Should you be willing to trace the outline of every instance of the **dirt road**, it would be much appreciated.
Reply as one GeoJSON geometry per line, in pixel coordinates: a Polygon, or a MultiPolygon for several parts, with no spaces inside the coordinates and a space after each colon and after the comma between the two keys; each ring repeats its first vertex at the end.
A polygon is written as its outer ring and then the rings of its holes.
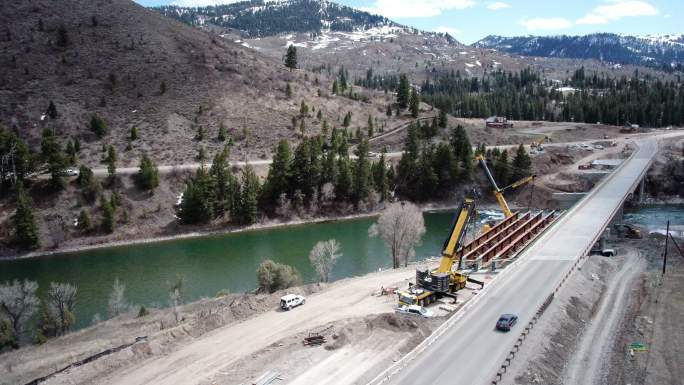
{"type": "MultiPolygon", "coordinates": [[[[251,354],[286,336],[306,331],[324,324],[339,320],[391,311],[395,296],[378,297],[370,295],[382,286],[405,285],[406,280],[413,277],[415,266],[395,271],[370,274],[361,278],[338,281],[322,292],[308,297],[305,305],[288,312],[274,310],[244,322],[218,329],[203,335],[190,343],[167,355],[144,360],[98,380],[97,384],[195,384],[208,381],[222,369],[242,358],[251,354]]],[[[69,376],[62,376],[47,383],[72,383],[75,378],[79,378],[77,369],[69,376]]]]}
{"type": "Polygon", "coordinates": [[[567,365],[562,384],[571,385],[595,385],[608,383],[607,376],[609,363],[605,358],[610,356],[616,336],[625,313],[629,299],[629,293],[640,273],[646,269],[646,261],[636,251],[632,251],[624,260],[625,262],[617,273],[609,282],[604,295],[595,315],[591,320],[585,331],[581,336],[577,347],[567,365]]]}

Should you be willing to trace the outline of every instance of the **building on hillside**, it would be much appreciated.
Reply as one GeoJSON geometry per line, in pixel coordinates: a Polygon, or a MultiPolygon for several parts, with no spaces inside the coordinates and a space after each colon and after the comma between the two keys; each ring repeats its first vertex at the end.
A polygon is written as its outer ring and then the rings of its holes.
{"type": "Polygon", "coordinates": [[[495,128],[513,128],[513,123],[508,122],[508,121],[505,117],[494,116],[487,118],[485,121],[485,125],[486,127],[495,128]]]}

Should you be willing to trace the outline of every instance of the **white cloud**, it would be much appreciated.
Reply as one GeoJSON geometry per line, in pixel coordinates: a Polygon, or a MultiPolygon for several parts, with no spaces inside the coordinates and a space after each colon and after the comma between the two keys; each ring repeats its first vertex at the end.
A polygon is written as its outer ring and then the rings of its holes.
{"type": "Polygon", "coordinates": [[[564,29],[569,28],[574,24],[569,20],[564,18],[558,17],[553,17],[551,18],[535,18],[521,21],[521,25],[523,25],[526,29],[530,31],[543,30],[549,30],[564,29]]]}
{"type": "Polygon", "coordinates": [[[503,9],[510,8],[510,5],[506,3],[498,1],[497,2],[491,3],[486,7],[490,10],[499,10],[503,9]]]}
{"type": "Polygon", "coordinates": [[[440,26],[435,29],[435,32],[444,33],[446,33],[453,37],[462,33],[462,30],[456,28],[444,26],[440,26]]]}
{"type": "Polygon", "coordinates": [[[612,21],[618,20],[624,17],[647,16],[657,15],[658,11],[655,7],[646,1],[634,0],[609,0],[606,4],[600,5],[596,7],[590,12],[576,21],[577,24],[606,24],[612,21]]]}
{"type": "Polygon", "coordinates": [[[364,11],[385,16],[389,18],[409,18],[430,17],[440,15],[443,11],[455,9],[464,9],[472,7],[476,4],[475,0],[425,0],[421,1],[411,0],[377,0],[369,7],[360,8],[364,11]]]}

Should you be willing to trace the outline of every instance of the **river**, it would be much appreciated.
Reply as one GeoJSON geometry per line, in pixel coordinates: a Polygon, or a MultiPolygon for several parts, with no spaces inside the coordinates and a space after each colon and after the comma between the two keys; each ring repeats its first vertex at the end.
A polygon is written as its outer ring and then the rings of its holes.
{"type": "MultiPolygon", "coordinates": [[[[78,300],[76,308],[76,329],[88,326],[96,313],[106,318],[108,296],[116,277],[126,284],[126,297],[129,304],[162,307],[168,304],[167,287],[180,273],[186,280],[186,300],[191,301],[216,295],[220,290],[227,289],[234,293],[253,290],[256,286],[255,272],[260,262],[267,258],[294,266],[300,271],[305,282],[312,282],[316,278],[308,260],[308,253],[316,242],[333,238],[341,244],[342,255],[332,272],[332,280],[361,275],[391,266],[391,256],[380,238],[368,238],[367,231],[376,218],[361,218],[314,224],[308,224],[143,244],[105,248],[26,259],[0,262],[0,282],[16,279],[29,279],[39,282],[39,296],[43,298],[50,282],[68,282],[78,286],[78,300]]],[[[417,261],[438,254],[450,227],[453,211],[424,213],[426,231],[421,245],[415,250],[417,261]]],[[[684,208],[680,206],[652,206],[625,213],[625,220],[645,226],[650,229],[664,228],[665,222],[669,217],[673,225],[684,225],[684,208]]],[[[483,220],[491,215],[500,216],[500,213],[484,212],[479,219],[483,220]]]]}
{"type": "MultiPolygon", "coordinates": [[[[300,271],[305,282],[312,282],[316,278],[308,260],[308,253],[316,242],[333,238],[341,244],[342,254],[332,272],[332,280],[361,275],[391,266],[391,256],[380,238],[368,238],[368,229],[376,218],[362,218],[314,224],[308,224],[143,244],[105,248],[12,261],[0,261],[0,282],[17,279],[29,279],[39,282],[39,296],[43,298],[50,282],[68,282],[78,286],[75,329],[89,326],[95,314],[106,317],[108,297],[116,277],[126,284],[126,298],[129,304],[151,306],[168,306],[167,286],[180,274],[185,278],[186,300],[191,301],[216,295],[220,290],[227,289],[233,292],[243,292],[256,289],[255,271],[263,260],[268,259],[294,266],[300,271]]],[[[422,243],[416,250],[416,259],[437,255],[450,228],[453,212],[433,212],[424,214],[426,230],[422,243]]]]}

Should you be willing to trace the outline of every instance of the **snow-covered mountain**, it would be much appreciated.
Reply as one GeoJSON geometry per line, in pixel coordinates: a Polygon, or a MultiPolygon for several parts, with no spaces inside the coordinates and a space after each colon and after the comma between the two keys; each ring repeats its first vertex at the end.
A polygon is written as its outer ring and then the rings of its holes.
{"type": "MultiPolygon", "coordinates": [[[[177,19],[189,24],[199,26],[210,26],[236,30],[245,38],[267,37],[285,33],[309,33],[316,35],[326,32],[357,32],[370,31],[370,34],[385,35],[398,32],[409,33],[418,33],[416,29],[404,26],[383,17],[325,0],[252,0],[224,5],[201,7],[188,7],[166,6],[155,8],[164,15],[177,19]]],[[[447,37],[453,41],[453,37],[447,37]]]]}
{"type": "Polygon", "coordinates": [[[526,56],[584,59],[594,59],[609,63],[641,65],[667,69],[676,67],[681,69],[684,58],[684,35],[661,35],[633,36],[608,33],[598,33],[582,36],[529,36],[507,37],[491,35],[473,44],[474,47],[492,49],[504,52],[526,56]]]}

